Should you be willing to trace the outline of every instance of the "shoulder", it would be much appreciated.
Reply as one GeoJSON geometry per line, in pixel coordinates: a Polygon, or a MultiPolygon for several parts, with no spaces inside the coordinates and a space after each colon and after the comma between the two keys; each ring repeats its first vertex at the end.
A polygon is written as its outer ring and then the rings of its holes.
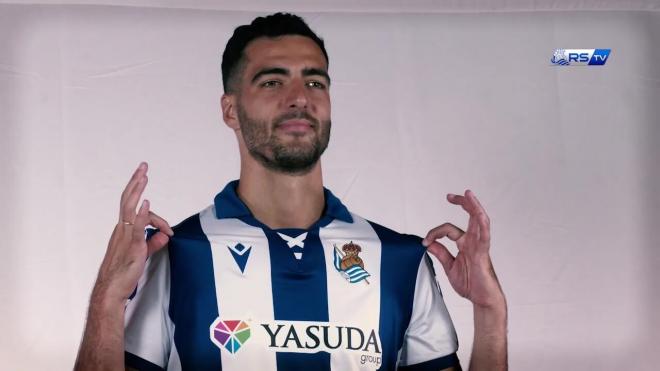
{"type": "Polygon", "coordinates": [[[200,240],[198,239],[206,240],[206,233],[204,229],[204,224],[209,224],[209,222],[215,220],[215,205],[210,205],[199,212],[184,219],[184,220],[172,227],[174,233],[173,240],[200,240]]]}
{"type": "Polygon", "coordinates": [[[377,223],[369,220],[366,220],[372,227],[378,236],[380,237],[381,241],[391,243],[404,244],[417,249],[424,250],[422,243],[421,245],[422,238],[418,236],[409,234],[401,233],[377,223]]]}
{"type": "Polygon", "coordinates": [[[375,222],[354,215],[354,218],[359,218],[365,220],[371,227],[381,242],[382,250],[392,253],[396,253],[408,255],[420,259],[426,250],[422,243],[422,238],[418,236],[409,234],[401,233],[375,222]]]}
{"type": "Polygon", "coordinates": [[[185,218],[183,221],[172,227],[175,237],[180,237],[189,238],[199,236],[202,232],[200,221],[200,215],[203,211],[185,218]]]}
{"type": "Polygon", "coordinates": [[[422,238],[414,235],[401,233],[375,222],[366,219],[352,213],[355,224],[365,226],[373,232],[369,233],[369,238],[375,238],[380,248],[380,258],[381,270],[388,272],[397,272],[397,276],[402,279],[405,277],[410,281],[414,282],[417,275],[418,269],[424,260],[426,253],[426,249],[422,244],[422,238]]]}
{"type": "Polygon", "coordinates": [[[176,225],[172,227],[174,234],[170,239],[169,246],[170,254],[177,255],[178,250],[188,250],[196,246],[203,248],[208,248],[208,239],[202,227],[202,218],[210,211],[211,207],[210,207],[186,218],[176,225]]]}

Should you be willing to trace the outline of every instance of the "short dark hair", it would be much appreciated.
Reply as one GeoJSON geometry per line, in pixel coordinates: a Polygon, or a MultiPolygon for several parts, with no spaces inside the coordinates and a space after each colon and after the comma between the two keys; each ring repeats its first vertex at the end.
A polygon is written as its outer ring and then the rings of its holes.
{"type": "Polygon", "coordinates": [[[297,35],[307,37],[313,40],[319,47],[323,53],[327,63],[329,64],[329,59],[324,45],[324,41],[313,32],[302,18],[294,14],[278,12],[274,14],[263,17],[257,17],[248,25],[242,25],[236,28],[232,36],[227,43],[223,55],[221,67],[222,71],[223,86],[226,93],[233,93],[235,89],[235,77],[241,73],[244,56],[244,51],[250,42],[261,37],[268,37],[273,38],[288,35],[297,35]]]}

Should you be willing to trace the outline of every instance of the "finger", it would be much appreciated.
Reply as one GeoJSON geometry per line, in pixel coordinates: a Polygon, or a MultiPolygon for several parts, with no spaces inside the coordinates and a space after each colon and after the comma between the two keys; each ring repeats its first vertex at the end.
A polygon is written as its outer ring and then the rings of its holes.
{"type": "Polygon", "coordinates": [[[153,235],[147,242],[148,251],[148,255],[151,256],[152,254],[166,246],[169,241],[169,237],[164,233],[159,231],[153,235]]]}
{"type": "Polygon", "coordinates": [[[485,210],[474,193],[474,192],[470,190],[466,190],[466,196],[472,204],[476,211],[476,219],[479,225],[479,230],[480,234],[479,238],[481,242],[486,242],[490,241],[490,219],[485,210]]]}
{"type": "Polygon", "coordinates": [[[434,241],[442,238],[447,237],[453,241],[457,241],[464,233],[461,229],[450,223],[445,223],[441,225],[430,230],[422,242],[424,246],[428,246],[434,241]]]}
{"type": "Polygon", "coordinates": [[[469,205],[468,207],[472,210],[474,214],[483,214],[487,216],[485,210],[480,203],[476,197],[476,196],[473,191],[469,190],[465,190],[465,195],[464,197],[469,205]]]}
{"type": "Polygon", "coordinates": [[[134,189],[132,191],[127,197],[121,207],[121,215],[122,221],[128,222],[132,222],[135,218],[135,210],[138,203],[148,183],[148,178],[145,174],[138,182],[134,189]]]}
{"type": "Polygon", "coordinates": [[[485,213],[484,209],[478,200],[475,193],[469,189],[465,191],[465,196],[472,204],[475,208],[476,209],[480,211],[485,213]]]}
{"type": "Polygon", "coordinates": [[[463,196],[450,193],[448,194],[447,195],[447,199],[450,203],[458,205],[463,205],[465,201],[465,199],[463,196]]]}
{"type": "Polygon", "coordinates": [[[479,239],[480,232],[480,228],[477,217],[478,216],[470,215],[468,221],[468,227],[466,233],[466,234],[475,239],[479,239]]]}
{"type": "Polygon", "coordinates": [[[452,267],[455,259],[453,256],[444,245],[438,242],[433,242],[428,246],[427,250],[437,258],[440,262],[446,274],[448,274],[452,267]]]}
{"type": "Polygon", "coordinates": [[[164,233],[168,236],[173,236],[173,231],[167,221],[153,212],[149,212],[150,220],[150,224],[164,233]]]}
{"type": "Polygon", "coordinates": [[[487,215],[483,214],[479,219],[480,229],[480,233],[479,240],[482,242],[489,243],[490,241],[490,221],[487,215]]]}
{"type": "Polygon", "coordinates": [[[453,194],[449,193],[451,194],[447,194],[447,199],[450,203],[461,206],[466,212],[471,213],[471,205],[467,199],[464,196],[460,195],[453,194]]]}
{"type": "Polygon", "coordinates": [[[133,231],[133,241],[140,241],[140,240],[144,241],[145,226],[149,223],[149,201],[145,199],[142,203],[140,208],[135,218],[134,226],[133,231]]]}
{"type": "Polygon", "coordinates": [[[120,203],[122,204],[126,198],[132,191],[135,187],[140,178],[147,172],[148,166],[146,162],[141,162],[134,172],[121,195],[121,199],[120,203]]]}

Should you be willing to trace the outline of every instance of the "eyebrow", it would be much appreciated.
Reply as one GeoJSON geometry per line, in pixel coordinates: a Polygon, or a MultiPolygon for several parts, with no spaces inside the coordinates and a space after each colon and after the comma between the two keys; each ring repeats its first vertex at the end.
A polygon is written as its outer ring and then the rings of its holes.
{"type": "Polygon", "coordinates": [[[325,70],[317,68],[307,68],[303,69],[302,74],[304,76],[320,76],[325,78],[329,85],[331,80],[329,75],[325,70]]]}
{"type": "MultiPolygon", "coordinates": [[[[260,70],[255,74],[251,80],[251,83],[255,83],[258,79],[265,75],[277,75],[290,76],[290,71],[287,69],[279,67],[267,67],[260,70]]],[[[302,70],[302,74],[304,77],[311,76],[320,76],[324,78],[330,83],[330,77],[326,71],[322,69],[318,68],[305,68],[302,70]]]]}
{"type": "Polygon", "coordinates": [[[283,68],[277,67],[268,67],[260,70],[254,75],[251,81],[253,83],[255,83],[258,79],[264,75],[271,75],[269,74],[280,75],[289,76],[290,74],[288,70],[283,68]]]}

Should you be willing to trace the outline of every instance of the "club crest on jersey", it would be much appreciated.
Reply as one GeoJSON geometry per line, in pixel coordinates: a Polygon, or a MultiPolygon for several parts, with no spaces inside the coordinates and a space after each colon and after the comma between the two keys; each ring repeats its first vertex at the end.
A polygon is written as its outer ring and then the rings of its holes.
{"type": "Polygon", "coordinates": [[[370,275],[364,268],[364,261],[359,257],[359,253],[363,250],[360,246],[352,242],[347,243],[342,246],[341,250],[334,244],[334,265],[337,271],[347,280],[351,283],[356,283],[362,281],[368,284],[370,283],[367,279],[370,275]]]}
{"type": "Polygon", "coordinates": [[[210,326],[210,338],[213,343],[220,348],[223,348],[233,354],[237,352],[246,341],[250,338],[251,334],[250,328],[248,324],[241,320],[222,320],[218,317],[210,326]]]}
{"type": "Polygon", "coordinates": [[[242,274],[244,273],[250,253],[252,246],[246,247],[240,243],[238,243],[233,247],[227,246],[231,254],[239,268],[242,274]]]}

